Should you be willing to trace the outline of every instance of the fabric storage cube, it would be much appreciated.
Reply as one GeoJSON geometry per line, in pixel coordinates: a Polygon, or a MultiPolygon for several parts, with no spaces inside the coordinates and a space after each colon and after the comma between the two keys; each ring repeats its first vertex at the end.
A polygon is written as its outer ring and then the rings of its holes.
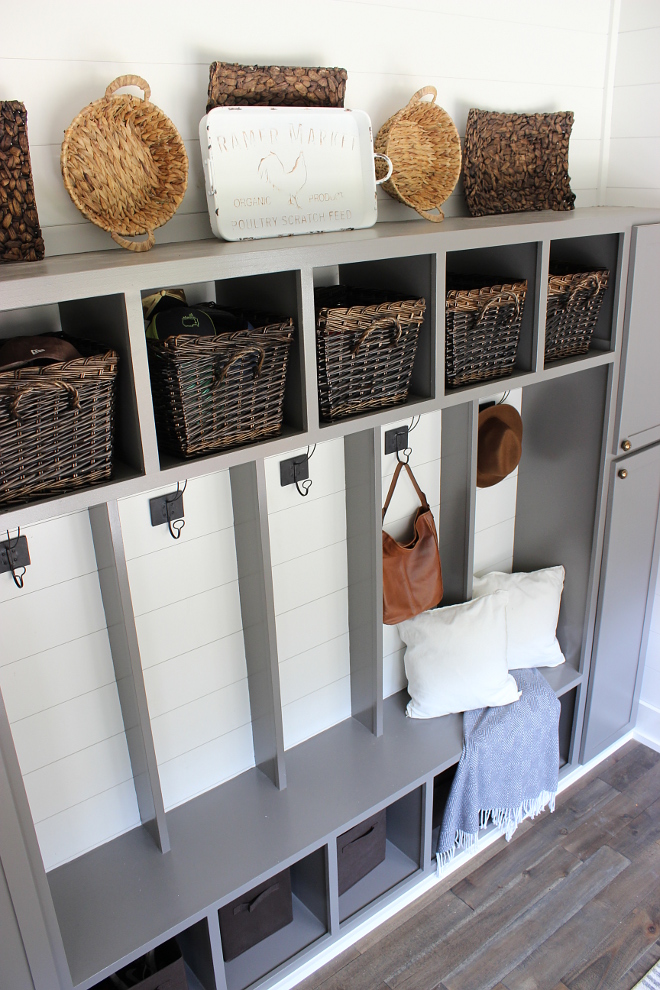
{"type": "Polygon", "coordinates": [[[339,285],[320,288],[315,291],[317,358],[320,415],[324,420],[334,420],[378,408],[394,406],[406,401],[417,347],[419,331],[424,318],[425,299],[404,299],[390,293],[339,285]]]}
{"type": "Polygon", "coordinates": [[[163,341],[149,339],[147,343],[157,434],[161,448],[180,457],[190,457],[277,435],[281,431],[287,364],[294,333],[292,319],[258,325],[259,316],[253,316],[254,329],[211,336],[172,336],[163,341]]]}
{"type": "Polygon", "coordinates": [[[0,508],[40,497],[53,496],[110,479],[112,469],[116,379],[119,357],[113,350],[99,352],[98,348],[76,338],[75,347],[82,356],[70,360],[0,372],[0,508]]]}
{"type": "Polygon", "coordinates": [[[506,376],[514,367],[527,288],[527,280],[507,282],[503,279],[489,280],[487,276],[447,274],[446,311],[446,385],[450,387],[506,376]]]}
{"type": "Polygon", "coordinates": [[[186,976],[182,953],[175,939],[171,939],[99,983],[95,990],[188,990],[189,986],[186,976]]]}
{"type": "Polygon", "coordinates": [[[386,855],[386,808],[345,832],[337,838],[338,889],[340,895],[353,886],[383,861],[386,855]]]}
{"type": "Polygon", "coordinates": [[[545,343],[545,358],[546,362],[588,352],[591,338],[598,319],[602,302],[608,285],[609,273],[608,269],[586,270],[564,265],[551,265],[548,284],[545,343]]]}
{"type": "Polygon", "coordinates": [[[224,959],[228,962],[293,921],[292,896],[290,870],[287,869],[265,881],[219,910],[219,917],[224,959]]]}

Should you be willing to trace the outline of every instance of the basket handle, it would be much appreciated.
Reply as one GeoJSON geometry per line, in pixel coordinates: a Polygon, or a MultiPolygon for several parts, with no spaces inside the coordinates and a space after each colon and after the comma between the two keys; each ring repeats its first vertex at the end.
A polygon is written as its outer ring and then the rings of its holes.
{"type": "Polygon", "coordinates": [[[590,289],[587,299],[590,302],[598,293],[602,287],[602,283],[598,274],[594,273],[588,275],[577,284],[571,293],[564,305],[566,311],[572,308],[577,294],[585,290],[590,289]]]}
{"type": "Polygon", "coordinates": [[[437,89],[431,85],[423,87],[414,93],[407,105],[409,107],[421,101],[426,96],[430,94],[433,98],[431,102],[435,102],[437,95],[437,89]]]}
{"type": "Polygon", "coordinates": [[[434,207],[432,211],[416,208],[416,212],[425,219],[435,222],[442,222],[444,219],[444,214],[440,207],[434,207]],[[437,213],[433,211],[437,210],[437,213]]]}
{"type": "Polygon", "coordinates": [[[128,74],[116,78],[106,87],[105,97],[108,98],[114,94],[118,89],[130,86],[135,86],[139,88],[143,91],[145,102],[150,100],[151,92],[149,84],[141,77],[132,74],[128,74]]]}
{"type": "Polygon", "coordinates": [[[135,240],[131,240],[115,232],[111,232],[112,239],[121,247],[134,252],[145,252],[151,249],[155,243],[155,238],[153,230],[146,231],[148,236],[146,240],[139,241],[135,240]]]}
{"type": "Polygon", "coordinates": [[[514,302],[516,309],[516,319],[519,315],[520,311],[520,303],[517,294],[509,290],[504,290],[490,300],[486,304],[482,309],[478,317],[477,325],[480,323],[486,312],[489,308],[500,304],[504,302],[514,302]]]}
{"type": "Polygon", "coordinates": [[[69,407],[71,411],[78,411],[80,407],[79,391],[71,384],[58,379],[43,379],[38,381],[34,381],[26,384],[10,402],[9,410],[11,418],[16,420],[20,420],[19,411],[19,405],[21,401],[25,396],[34,391],[63,390],[69,394],[69,407]]]}
{"type": "Polygon", "coordinates": [[[380,179],[376,179],[376,185],[380,185],[386,182],[391,178],[393,171],[393,162],[387,155],[379,153],[374,153],[374,159],[378,159],[382,160],[387,163],[387,172],[385,176],[380,179]]]}
{"type": "Polygon", "coordinates": [[[256,377],[260,376],[265,356],[265,350],[261,347],[256,345],[242,349],[238,352],[234,356],[223,368],[220,374],[216,378],[212,386],[212,390],[216,388],[220,385],[227,375],[230,368],[236,363],[250,354],[255,354],[259,358],[255,376],[256,377]]]}
{"type": "Polygon", "coordinates": [[[351,350],[352,356],[356,356],[359,349],[363,343],[374,331],[384,329],[393,325],[396,329],[396,335],[392,344],[398,343],[402,332],[402,328],[399,317],[395,318],[391,317],[385,317],[373,322],[362,334],[358,341],[351,350]]]}

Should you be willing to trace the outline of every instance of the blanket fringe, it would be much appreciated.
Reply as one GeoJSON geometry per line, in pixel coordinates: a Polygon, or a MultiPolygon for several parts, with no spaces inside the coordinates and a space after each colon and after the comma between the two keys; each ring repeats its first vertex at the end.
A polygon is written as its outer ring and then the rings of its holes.
{"type": "MultiPolygon", "coordinates": [[[[510,841],[519,824],[527,818],[536,818],[547,806],[550,812],[554,812],[556,793],[543,790],[536,798],[524,800],[517,808],[479,810],[479,830],[484,829],[491,823],[504,832],[506,840],[510,841]]],[[[478,832],[470,833],[457,829],[454,839],[454,844],[451,848],[436,853],[437,867],[437,874],[439,877],[458,851],[475,851],[478,841],[478,832]]]]}

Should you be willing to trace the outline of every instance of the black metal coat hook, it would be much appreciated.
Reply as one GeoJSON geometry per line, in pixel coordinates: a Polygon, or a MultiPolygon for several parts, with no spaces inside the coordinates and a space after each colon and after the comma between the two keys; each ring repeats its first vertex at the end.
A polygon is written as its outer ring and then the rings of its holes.
{"type": "Polygon", "coordinates": [[[309,463],[316,450],[316,442],[312,447],[308,446],[306,454],[300,455],[280,462],[280,479],[282,488],[294,483],[298,492],[302,497],[306,497],[312,485],[312,481],[309,477],[309,463]]]}
{"type": "Polygon", "coordinates": [[[30,563],[29,551],[26,537],[20,535],[20,527],[18,526],[17,537],[12,540],[7,529],[7,541],[0,543],[0,573],[10,571],[15,584],[21,590],[24,586],[24,576],[26,572],[26,568],[30,563]]]}
{"type": "Polygon", "coordinates": [[[177,482],[177,491],[153,498],[149,502],[152,527],[167,523],[170,534],[175,541],[180,538],[181,532],[185,525],[184,515],[183,494],[187,486],[187,479],[182,486],[177,482]]]}

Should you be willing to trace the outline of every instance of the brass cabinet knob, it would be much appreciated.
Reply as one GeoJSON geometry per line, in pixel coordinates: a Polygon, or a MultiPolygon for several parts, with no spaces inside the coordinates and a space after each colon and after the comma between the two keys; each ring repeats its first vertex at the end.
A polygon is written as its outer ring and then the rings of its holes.
{"type": "Polygon", "coordinates": [[[632,446],[631,442],[627,439],[626,439],[621,442],[621,446],[622,450],[626,452],[630,450],[632,446]]]}
{"type": "Polygon", "coordinates": [[[618,471],[618,477],[622,479],[623,479],[627,478],[628,474],[627,470],[623,468],[618,471]]]}

